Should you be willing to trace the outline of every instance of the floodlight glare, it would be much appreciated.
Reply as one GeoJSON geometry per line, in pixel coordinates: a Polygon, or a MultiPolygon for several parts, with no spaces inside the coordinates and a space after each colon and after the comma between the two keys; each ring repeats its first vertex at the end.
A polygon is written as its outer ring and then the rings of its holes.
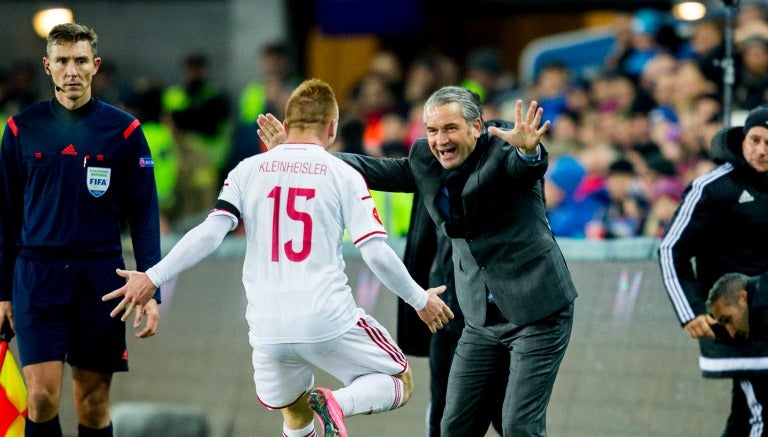
{"type": "Polygon", "coordinates": [[[69,23],[73,22],[73,13],[70,9],[64,8],[51,8],[41,10],[36,13],[33,18],[33,27],[37,35],[43,38],[47,38],[48,34],[52,28],[61,23],[69,23]]]}

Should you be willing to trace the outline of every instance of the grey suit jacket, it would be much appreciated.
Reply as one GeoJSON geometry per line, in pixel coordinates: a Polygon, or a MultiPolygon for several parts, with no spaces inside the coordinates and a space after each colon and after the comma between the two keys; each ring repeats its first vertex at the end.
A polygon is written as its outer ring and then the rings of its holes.
{"type": "MultiPolygon", "coordinates": [[[[546,150],[542,147],[542,160],[534,165],[527,163],[517,155],[516,149],[495,136],[489,138],[491,144],[470,175],[462,192],[463,207],[467,226],[463,237],[452,237],[457,297],[467,322],[476,326],[484,325],[486,312],[486,289],[492,293],[502,314],[515,325],[525,325],[553,314],[574,300],[577,294],[565,261],[548,225],[543,197],[541,178],[546,170],[548,159],[546,150]]],[[[344,153],[335,155],[359,171],[373,190],[403,192],[420,192],[425,206],[438,228],[447,233],[445,220],[436,207],[436,198],[441,187],[443,168],[431,152],[425,138],[415,141],[407,158],[376,158],[344,153]]]]}

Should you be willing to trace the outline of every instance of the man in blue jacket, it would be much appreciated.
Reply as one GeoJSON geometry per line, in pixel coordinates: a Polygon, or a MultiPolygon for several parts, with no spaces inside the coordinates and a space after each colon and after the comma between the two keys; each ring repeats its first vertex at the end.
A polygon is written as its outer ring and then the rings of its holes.
{"type": "MultiPolygon", "coordinates": [[[[100,300],[103,295],[125,283],[114,271],[124,267],[121,243],[121,225],[129,224],[137,268],[143,270],[160,260],[159,216],[152,157],[138,120],[131,115],[92,97],[91,83],[100,66],[96,33],[86,26],[68,23],[55,26],[48,35],[44,69],[54,82],[54,98],[32,106],[8,120],[0,149],[0,327],[9,325],[15,330],[21,364],[28,391],[28,414],[25,427],[26,437],[63,435],[58,416],[62,386],[63,362],[70,363],[79,436],[113,436],[108,403],[113,372],[128,370],[124,322],[109,316],[113,304],[100,300]]],[[[154,336],[158,320],[159,291],[151,301],[136,311],[148,321],[136,337],[154,336]]],[[[140,318],[135,319],[134,328],[140,329],[140,318]]]]}

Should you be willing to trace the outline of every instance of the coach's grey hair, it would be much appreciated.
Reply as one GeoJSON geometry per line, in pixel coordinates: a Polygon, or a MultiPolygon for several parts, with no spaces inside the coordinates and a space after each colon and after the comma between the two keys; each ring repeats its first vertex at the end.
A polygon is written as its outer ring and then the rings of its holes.
{"type": "MultiPolygon", "coordinates": [[[[471,125],[475,119],[480,118],[482,122],[482,107],[478,95],[464,88],[456,86],[445,86],[434,92],[424,104],[424,109],[423,122],[426,123],[426,116],[428,108],[436,107],[455,102],[459,104],[463,118],[471,125]]],[[[482,130],[485,131],[484,125],[482,130]]]]}
{"type": "Polygon", "coordinates": [[[52,46],[60,42],[75,43],[81,41],[87,41],[90,43],[94,58],[97,54],[97,49],[98,37],[95,31],[87,26],[75,23],[62,23],[54,27],[49,33],[47,39],[47,44],[46,49],[48,54],[51,54],[52,46]]]}
{"type": "Polygon", "coordinates": [[[711,311],[712,306],[717,300],[722,299],[726,303],[730,305],[735,304],[738,296],[741,291],[745,290],[749,277],[746,275],[739,273],[727,273],[719,278],[712,287],[709,292],[707,301],[706,302],[706,307],[708,311],[711,311]]]}

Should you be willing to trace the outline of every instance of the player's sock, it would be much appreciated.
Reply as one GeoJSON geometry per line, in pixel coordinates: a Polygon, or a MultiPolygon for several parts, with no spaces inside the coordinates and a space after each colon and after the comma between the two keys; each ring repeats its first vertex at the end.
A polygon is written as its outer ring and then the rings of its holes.
{"type": "Polygon", "coordinates": [[[62,437],[62,432],[58,415],[51,420],[44,422],[33,422],[27,416],[25,423],[25,437],[62,437]]]}
{"type": "Polygon", "coordinates": [[[348,386],[337,390],[333,392],[346,417],[358,414],[371,414],[394,410],[402,405],[404,385],[400,379],[389,375],[379,374],[371,374],[359,377],[348,386]]]}
{"type": "Polygon", "coordinates": [[[108,426],[100,429],[95,429],[87,427],[81,424],[78,424],[78,437],[113,437],[113,427],[111,422],[108,426]]]}
{"type": "Polygon", "coordinates": [[[292,430],[288,428],[284,422],[283,424],[283,437],[319,437],[315,430],[314,426],[314,422],[311,422],[308,426],[300,430],[292,430]]]}

